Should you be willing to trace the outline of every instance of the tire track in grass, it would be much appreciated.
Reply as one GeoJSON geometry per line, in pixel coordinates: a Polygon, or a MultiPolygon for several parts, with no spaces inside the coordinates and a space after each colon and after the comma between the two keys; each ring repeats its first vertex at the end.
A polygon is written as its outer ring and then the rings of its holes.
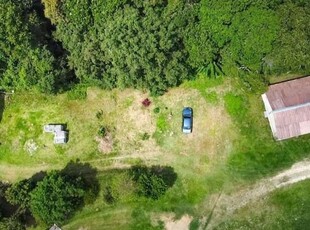
{"type": "Polygon", "coordinates": [[[294,164],[290,169],[285,170],[281,172],[275,176],[261,180],[252,186],[229,195],[225,194],[221,194],[219,198],[216,202],[214,209],[212,211],[212,218],[205,217],[203,222],[206,223],[200,229],[212,229],[222,222],[228,217],[232,215],[234,212],[252,202],[254,202],[264,197],[274,190],[305,180],[310,178],[310,160],[306,160],[294,164]]]}

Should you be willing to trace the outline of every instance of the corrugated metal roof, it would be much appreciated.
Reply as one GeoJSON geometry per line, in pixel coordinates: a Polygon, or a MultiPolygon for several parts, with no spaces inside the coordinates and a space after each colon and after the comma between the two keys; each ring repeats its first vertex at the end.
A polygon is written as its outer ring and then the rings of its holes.
{"type": "Polygon", "coordinates": [[[266,114],[269,120],[273,133],[274,137],[279,140],[287,139],[293,137],[301,135],[310,133],[310,76],[306,77],[293,80],[275,84],[270,86],[267,92],[262,96],[266,110],[265,114],[266,114]]]}
{"type": "Polygon", "coordinates": [[[296,105],[303,104],[309,102],[310,102],[310,76],[306,77],[305,77],[289,81],[279,83],[272,85],[269,86],[269,90],[265,93],[273,110],[275,110],[296,105]]]}
{"type": "Polygon", "coordinates": [[[275,136],[279,139],[285,139],[305,134],[310,133],[310,103],[306,106],[297,108],[291,110],[287,110],[282,112],[274,113],[274,119],[276,127],[276,131],[275,136]]]}

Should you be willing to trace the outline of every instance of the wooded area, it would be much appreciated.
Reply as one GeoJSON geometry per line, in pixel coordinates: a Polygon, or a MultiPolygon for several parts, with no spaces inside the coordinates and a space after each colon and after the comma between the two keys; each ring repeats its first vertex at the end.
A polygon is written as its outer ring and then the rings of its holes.
{"type": "Polygon", "coordinates": [[[0,77],[0,87],[24,89],[35,87],[44,92],[62,92],[77,83],[96,85],[110,89],[116,87],[132,87],[149,90],[154,94],[161,94],[171,87],[178,85],[186,79],[192,79],[198,71],[203,71],[210,77],[220,74],[229,76],[238,69],[259,74],[306,73],[310,70],[309,46],[310,34],[310,21],[308,20],[310,12],[310,2],[306,0],[224,0],[220,1],[210,0],[180,0],[176,1],[158,0],[104,0],[98,1],[80,0],[41,0],[28,0],[22,1],[0,0],[0,77]]]}

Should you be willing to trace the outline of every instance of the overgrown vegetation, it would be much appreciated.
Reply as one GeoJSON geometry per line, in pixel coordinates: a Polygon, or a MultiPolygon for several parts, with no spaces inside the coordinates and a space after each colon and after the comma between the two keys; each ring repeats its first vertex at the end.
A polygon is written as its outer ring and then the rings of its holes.
{"type": "MultiPolygon", "coordinates": [[[[310,35],[309,14],[309,1],[301,0],[269,1],[265,0],[227,1],[203,0],[189,1],[185,0],[171,1],[156,1],[124,0],[108,1],[104,0],[95,2],[71,0],[66,1],[54,0],[33,1],[6,1],[2,0],[0,4],[5,11],[1,11],[1,18],[7,18],[1,22],[0,73],[0,87],[24,89],[34,86],[44,92],[55,92],[70,88],[73,83],[92,84],[110,89],[116,87],[134,87],[148,90],[153,94],[162,94],[170,87],[177,86],[185,80],[193,78],[197,72],[212,77],[234,73],[241,71],[247,74],[279,74],[288,72],[307,73],[310,69],[309,47],[308,43],[310,35]]],[[[72,98],[85,97],[82,88],[77,87],[68,95],[72,98]]]]}

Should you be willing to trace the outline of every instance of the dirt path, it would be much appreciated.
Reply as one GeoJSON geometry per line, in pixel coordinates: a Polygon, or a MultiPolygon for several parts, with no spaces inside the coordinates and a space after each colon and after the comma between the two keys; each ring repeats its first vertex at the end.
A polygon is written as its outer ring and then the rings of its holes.
{"type": "MultiPolygon", "coordinates": [[[[100,170],[118,169],[122,168],[122,169],[131,167],[130,163],[126,162],[126,160],[130,161],[131,160],[141,160],[146,164],[151,161],[156,163],[158,160],[157,158],[162,154],[159,150],[154,150],[151,154],[147,151],[136,151],[132,153],[124,153],[121,155],[95,159],[91,160],[81,161],[81,163],[89,163],[93,165],[97,170],[102,171],[100,170]],[[105,163],[109,161],[110,162],[108,165],[105,163]]],[[[66,165],[56,164],[58,165],[42,162],[44,163],[39,163],[33,166],[28,166],[22,165],[24,166],[9,164],[0,164],[0,180],[7,182],[7,183],[26,178],[30,178],[34,174],[41,171],[47,171],[52,169],[59,170],[66,165]]]]}
{"type": "Polygon", "coordinates": [[[251,187],[237,192],[229,195],[223,194],[218,195],[212,199],[213,201],[214,207],[211,214],[204,221],[208,223],[201,229],[212,229],[218,224],[234,213],[237,210],[243,207],[249,203],[256,201],[261,198],[265,196],[276,189],[310,178],[310,160],[306,160],[295,164],[289,169],[284,171],[273,177],[265,179],[257,183],[251,187]]]}

